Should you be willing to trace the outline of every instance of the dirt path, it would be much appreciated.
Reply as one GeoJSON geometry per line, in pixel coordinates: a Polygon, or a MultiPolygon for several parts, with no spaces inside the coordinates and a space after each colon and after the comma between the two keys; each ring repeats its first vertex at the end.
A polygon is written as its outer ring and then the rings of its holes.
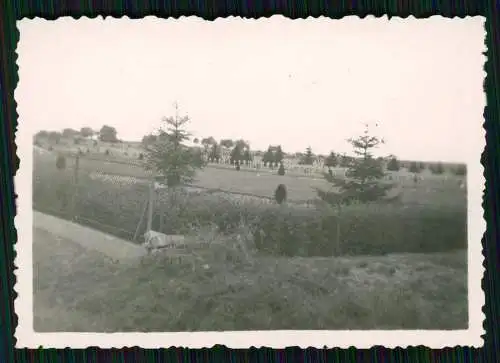
{"type": "Polygon", "coordinates": [[[35,211],[33,211],[33,225],[35,229],[38,228],[46,231],[54,235],[77,243],[87,249],[95,250],[118,262],[140,257],[145,254],[145,250],[142,246],[134,244],[130,242],[81,225],[52,216],[35,211]]]}

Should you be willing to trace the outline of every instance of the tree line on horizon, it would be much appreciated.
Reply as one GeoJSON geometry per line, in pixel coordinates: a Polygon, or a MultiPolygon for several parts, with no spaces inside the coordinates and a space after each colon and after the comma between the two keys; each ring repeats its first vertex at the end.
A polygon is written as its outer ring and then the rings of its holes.
{"type": "Polygon", "coordinates": [[[105,142],[116,143],[123,142],[117,138],[117,131],[114,127],[107,125],[103,125],[100,130],[95,130],[90,127],[82,127],[79,131],[71,128],[65,128],[61,131],[55,131],[41,130],[37,132],[34,136],[35,140],[42,138],[45,138],[54,143],[58,145],[61,139],[72,139],[76,141],[83,139],[92,139],[96,136],[99,141],[105,142]]]}
{"type": "MultiPolygon", "coordinates": [[[[327,155],[315,154],[309,145],[304,152],[286,153],[280,145],[269,145],[266,151],[255,150],[251,151],[249,142],[242,139],[234,140],[226,138],[218,141],[212,136],[201,138],[195,137],[191,139],[190,135],[182,141],[190,140],[195,146],[200,148],[209,162],[219,162],[222,157],[222,150],[230,150],[229,158],[231,163],[237,168],[241,165],[249,165],[255,155],[260,156],[264,167],[284,169],[283,162],[286,157],[298,159],[298,165],[312,166],[316,162],[321,160],[328,169],[339,167],[348,168],[357,157],[333,152],[327,155]]],[[[57,145],[61,139],[73,139],[76,145],[83,139],[113,143],[119,143],[124,142],[117,137],[117,129],[108,125],[103,125],[100,130],[95,130],[90,127],[83,127],[79,130],[65,128],[61,131],[53,131],[41,130],[35,136],[35,140],[43,138],[57,145]]],[[[387,158],[376,158],[384,163],[388,171],[397,171],[405,167],[411,173],[419,173],[427,168],[434,174],[443,174],[445,170],[443,162],[426,163],[415,161],[402,162],[396,156],[392,155],[387,158]]],[[[165,133],[160,130],[159,135],[147,134],[142,139],[141,144],[145,148],[157,142],[165,133]]],[[[457,175],[466,175],[466,165],[460,164],[455,166],[453,172],[457,175]]],[[[143,155],[140,154],[142,160],[143,155]]]]}

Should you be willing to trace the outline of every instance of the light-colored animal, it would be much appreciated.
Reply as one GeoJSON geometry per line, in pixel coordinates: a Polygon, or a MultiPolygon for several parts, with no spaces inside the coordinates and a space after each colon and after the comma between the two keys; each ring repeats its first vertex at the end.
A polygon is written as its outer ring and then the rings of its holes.
{"type": "MultiPolygon", "coordinates": [[[[192,251],[188,252],[188,251],[179,250],[186,246],[186,242],[183,235],[168,235],[151,230],[144,233],[145,241],[143,245],[146,249],[148,254],[149,255],[155,252],[158,252],[163,249],[173,249],[174,253],[169,256],[173,259],[186,259],[191,260],[192,272],[196,271],[197,260],[198,262],[202,260],[198,254],[192,251]]],[[[209,269],[211,265],[203,264],[202,269],[209,269]]]]}
{"type": "Polygon", "coordinates": [[[143,245],[146,249],[148,254],[152,253],[153,251],[162,249],[167,248],[174,248],[183,246],[185,241],[184,236],[180,235],[168,235],[152,230],[148,230],[144,235],[145,241],[143,245]]]}

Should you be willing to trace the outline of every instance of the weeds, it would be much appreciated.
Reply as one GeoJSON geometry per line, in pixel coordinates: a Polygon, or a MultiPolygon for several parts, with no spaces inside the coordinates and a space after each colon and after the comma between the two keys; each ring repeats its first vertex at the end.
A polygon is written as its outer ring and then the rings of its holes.
{"type": "Polygon", "coordinates": [[[317,258],[296,258],[255,257],[252,263],[236,261],[235,255],[243,256],[229,236],[222,240],[218,239],[215,229],[207,228],[197,237],[212,246],[201,255],[194,274],[190,262],[169,263],[167,258],[151,257],[150,263],[110,265],[98,254],[85,251],[70,241],[59,241],[47,234],[36,234],[37,238],[34,242],[34,261],[36,268],[34,297],[35,331],[208,331],[219,330],[338,329],[463,329],[467,327],[466,253],[395,255],[371,257],[317,258]],[[43,309],[56,306],[59,319],[53,319],[53,312],[43,309]]]}

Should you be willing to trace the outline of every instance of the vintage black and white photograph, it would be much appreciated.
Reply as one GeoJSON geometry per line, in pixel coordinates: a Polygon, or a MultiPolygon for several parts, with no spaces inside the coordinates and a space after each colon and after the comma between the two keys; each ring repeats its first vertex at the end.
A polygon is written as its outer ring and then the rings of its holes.
{"type": "Polygon", "coordinates": [[[145,346],[177,345],[190,346],[336,346],[481,345],[484,297],[480,282],[483,272],[480,242],[485,229],[481,204],[484,186],[480,157],[486,141],[483,126],[485,41],[484,21],[481,17],[412,19],[361,18],[292,20],[277,16],[255,20],[232,18],[207,21],[200,18],[161,19],[65,18],[50,21],[38,19],[19,21],[17,109],[20,120],[16,137],[20,167],[15,181],[18,198],[16,250],[18,345],[28,347],[145,346]]]}

